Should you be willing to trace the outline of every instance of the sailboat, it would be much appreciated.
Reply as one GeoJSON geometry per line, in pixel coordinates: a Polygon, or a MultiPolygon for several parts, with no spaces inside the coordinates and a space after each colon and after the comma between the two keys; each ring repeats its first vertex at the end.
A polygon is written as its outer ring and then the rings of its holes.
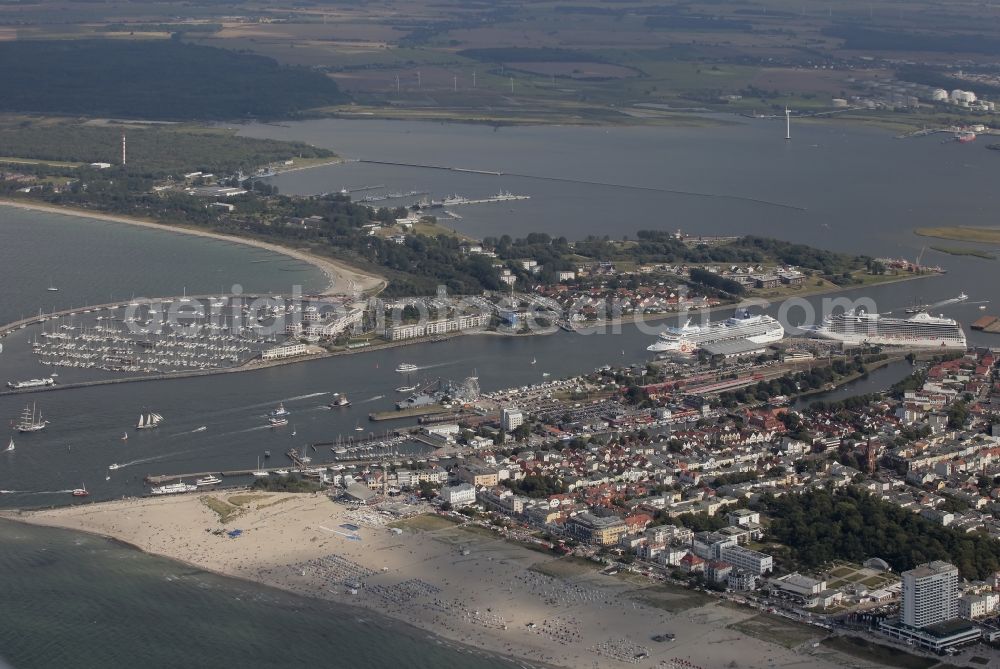
{"type": "Polygon", "coordinates": [[[124,433],[122,438],[120,439],[123,441],[127,441],[128,437],[127,431],[126,433],[124,433]]]}
{"type": "Polygon", "coordinates": [[[257,461],[257,469],[251,474],[255,477],[260,478],[268,477],[269,473],[267,471],[261,470],[260,465],[260,459],[258,456],[257,461]]]}
{"type": "Polygon", "coordinates": [[[291,436],[295,436],[297,432],[294,426],[294,424],[292,428],[291,436]]]}
{"type": "Polygon", "coordinates": [[[52,292],[56,292],[60,289],[59,288],[55,286],[50,277],[50,284],[48,288],[47,287],[47,291],[52,292]]]}
{"type": "Polygon", "coordinates": [[[165,419],[159,414],[144,410],[140,415],[135,429],[151,429],[159,426],[159,424],[165,419]]]}
{"type": "Polygon", "coordinates": [[[73,489],[71,492],[72,495],[76,497],[84,497],[89,496],[90,493],[85,489],[85,484],[81,484],[82,488],[73,489]]]}
{"type": "Polygon", "coordinates": [[[5,450],[5,452],[12,452],[15,450],[15,446],[13,438],[11,437],[9,444],[5,450]]]}
{"type": "Polygon", "coordinates": [[[20,421],[16,424],[15,428],[20,432],[24,433],[35,432],[39,431],[45,428],[49,421],[44,420],[40,412],[36,412],[36,405],[33,403],[30,407],[26,407],[22,414],[20,421]]]}
{"type": "Polygon", "coordinates": [[[537,364],[537,359],[535,358],[533,358],[530,364],[533,365],[537,364]]]}

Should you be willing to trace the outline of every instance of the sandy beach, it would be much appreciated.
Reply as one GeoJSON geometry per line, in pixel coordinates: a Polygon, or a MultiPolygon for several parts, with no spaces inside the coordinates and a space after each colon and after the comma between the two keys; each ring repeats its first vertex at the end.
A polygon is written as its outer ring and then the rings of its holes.
{"type": "Polygon", "coordinates": [[[386,280],[381,277],[366,273],[340,262],[302,250],[268,242],[244,238],[183,226],[168,225],[133,217],[113,215],[81,209],[34,203],[17,200],[0,200],[0,206],[4,206],[131,225],[163,231],[196,236],[225,242],[241,244],[284,255],[309,264],[321,270],[327,278],[328,284],[321,295],[355,295],[360,293],[371,294],[380,292],[386,286],[386,280]]]}
{"type": "MultiPolygon", "coordinates": [[[[532,663],[572,667],[630,667],[688,669],[789,667],[818,668],[842,666],[843,658],[823,647],[813,647],[823,630],[795,625],[785,632],[770,617],[701,594],[668,586],[650,586],[643,576],[603,576],[585,562],[558,558],[505,540],[477,525],[460,526],[437,516],[418,515],[400,521],[376,508],[351,508],[320,494],[249,493],[235,491],[210,493],[217,502],[233,501],[239,509],[224,525],[200,495],[125,500],[34,511],[3,513],[14,520],[89,532],[126,542],[140,549],[226,575],[243,578],[302,594],[365,607],[455,641],[532,663]],[[676,635],[675,641],[657,642],[651,637],[668,632],[676,635]],[[242,535],[232,539],[223,530],[242,529],[242,535]]],[[[426,510],[409,506],[408,513],[426,510]]]]}

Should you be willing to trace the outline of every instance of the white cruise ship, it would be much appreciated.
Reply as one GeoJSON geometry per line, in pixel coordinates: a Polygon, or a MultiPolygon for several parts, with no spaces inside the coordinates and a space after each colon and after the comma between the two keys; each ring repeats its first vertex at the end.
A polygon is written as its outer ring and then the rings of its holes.
{"type": "Polygon", "coordinates": [[[704,327],[691,324],[690,320],[679,328],[671,328],[660,334],[657,342],[649,346],[647,350],[657,352],[673,352],[692,353],[706,344],[732,340],[745,340],[760,344],[766,344],[780,341],[785,335],[784,328],[775,318],[765,315],[751,315],[747,309],[739,309],[734,316],[723,321],[712,323],[704,327]]]}
{"type": "Polygon", "coordinates": [[[839,341],[849,345],[861,345],[865,344],[914,347],[919,348],[967,348],[966,337],[959,322],[949,318],[932,316],[924,311],[906,318],[888,317],[873,313],[850,312],[825,317],[822,325],[810,330],[817,337],[839,341]]]}

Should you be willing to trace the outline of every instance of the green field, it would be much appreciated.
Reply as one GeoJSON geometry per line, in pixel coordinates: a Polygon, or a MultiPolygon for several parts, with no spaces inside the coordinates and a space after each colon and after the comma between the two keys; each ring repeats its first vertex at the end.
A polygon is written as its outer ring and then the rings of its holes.
{"type": "Polygon", "coordinates": [[[743,621],[729,625],[729,628],[766,641],[779,644],[788,648],[793,648],[825,634],[822,629],[796,623],[779,616],[767,614],[759,614],[753,617],[743,621]]]}
{"type": "Polygon", "coordinates": [[[840,636],[824,639],[821,643],[825,646],[867,662],[872,662],[887,666],[903,669],[929,669],[939,664],[936,660],[910,655],[899,649],[886,646],[879,645],[861,638],[848,636],[840,636]]]}
{"type": "Polygon", "coordinates": [[[456,527],[458,521],[446,517],[430,514],[423,514],[393,522],[388,525],[390,527],[427,532],[431,532],[444,529],[451,529],[456,527]]]}

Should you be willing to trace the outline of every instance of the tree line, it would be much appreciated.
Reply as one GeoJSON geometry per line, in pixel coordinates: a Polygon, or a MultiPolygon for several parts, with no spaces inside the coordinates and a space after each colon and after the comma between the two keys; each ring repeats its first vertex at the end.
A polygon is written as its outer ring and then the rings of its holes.
{"type": "Polygon", "coordinates": [[[789,547],[792,559],[802,568],[817,568],[837,559],[861,562],[871,557],[883,558],[895,571],[903,571],[932,560],[941,560],[955,564],[965,579],[983,579],[1000,569],[1000,543],[983,533],[958,531],[928,520],[911,511],[881,500],[859,489],[849,488],[833,492],[821,489],[775,497],[769,495],[762,498],[761,505],[772,519],[769,529],[769,537],[789,547]]]}

